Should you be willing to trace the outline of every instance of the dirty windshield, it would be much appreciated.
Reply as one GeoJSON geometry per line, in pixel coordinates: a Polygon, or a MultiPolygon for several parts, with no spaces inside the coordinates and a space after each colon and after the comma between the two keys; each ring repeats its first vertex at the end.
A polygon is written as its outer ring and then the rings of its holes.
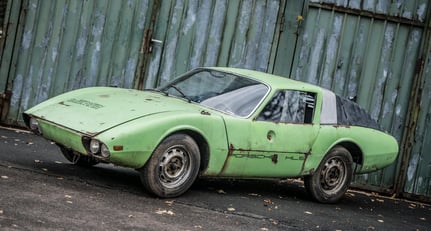
{"type": "Polygon", "coordinates": [[[255,80],[223,72],[212,70],[197,70],[199,71],[192,72],[158,89],[170,95],[183,98],[189,101],[195,102],[213,109],[237,116],[242,117],[248,117],[259,104],[270,89],[262,83],[255,80]]]}

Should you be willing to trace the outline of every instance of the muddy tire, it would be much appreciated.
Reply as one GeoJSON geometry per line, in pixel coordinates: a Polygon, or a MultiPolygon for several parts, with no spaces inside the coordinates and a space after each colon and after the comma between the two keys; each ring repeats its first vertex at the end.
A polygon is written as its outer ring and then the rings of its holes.
{"type": "Polygon", "coordinates": [[[167,198],[175,197],[179,196],[188,190],[195,180],[198,174],[200,165],[200,154],[198,146],[194,140],[190,136],[183,134],[175,134],[168,137],[160,143],[153,153],[151,157],[147,162],[143,168],[139,169],[141,180],[146,190],[158,197],[167,198]]]}
{"type": "Polygon", "coordinates": [[[99,161],[93,157],[89,156],[83,155],[70,149],[60,146],[59,146],[62,153],[65,158],[73,164],[81,166],[86,166],[88,167],[93,166],[99,163],[99,161]]]}
{"type": "Polygon", "coordinates": [[[323,159],[319,166],[313,175],[306,176],[304,179],[304,186],[312,198],[321,203],[335,203],[341,199],[347,190],[351,182],[353,174],[353,163],[351,155],[348,150],[340,146],[336,146],[329,151],[329,152],[323,159]]]}

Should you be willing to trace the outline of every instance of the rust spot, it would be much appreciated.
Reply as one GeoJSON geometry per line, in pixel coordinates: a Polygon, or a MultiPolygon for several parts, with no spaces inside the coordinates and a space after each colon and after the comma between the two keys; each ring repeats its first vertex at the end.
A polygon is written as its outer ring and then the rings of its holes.
{"type": "Polygon", "coordinates": [[[271,159],[274,164],[277,164],[278,162],[278,155],[276,154],[274,154],[271,159]]]}
{"type": "Polygon", "coordinates": [[[203,115],[212,115],[210,113],[204,110],[202,110],[201,113],[203,115]]]}
{"type": "Polygon", "coordinates": [[[233,154],[234,149],[235,151],[233,144],[231,144],[230,143],[229,148],[228,156],[232,156],[233,154]]]}
{"type": "Polygon", "coordinates": [[[71,105],[69,105],[64,103],[64,101],[57,103],[64,106],[68,106],[67,107],[71,105]]]}
{"type": "Polygon", "coordinates": [[[223,175],[223,174],[226,170],[227,166],[228,168],[230,158],[233,156],[233,153],[235,149],[233,145],[234,144],[229,144],[228,154],[226,158],[222,168],[220,172],[219,171],[218,175],[223,175]]]}
{"type": "MultiPolygon", "coordinates": [[[[312,149],[310,148],[307,153],[304,153],[304,160],[302,164],[301,171],[302,173],[304,170],[306,161],[307,161],[309,155],[311,155],[312,149]]],[[[314,169],[313,169],[311,170],[310,171],[310,172],[314,172],[314,169]]]]}
{"type": "Polygon", "coordinates": [[[331,125],[336,128],[342,127],[349,128],[351,127],[348,125],[331,125]]]}

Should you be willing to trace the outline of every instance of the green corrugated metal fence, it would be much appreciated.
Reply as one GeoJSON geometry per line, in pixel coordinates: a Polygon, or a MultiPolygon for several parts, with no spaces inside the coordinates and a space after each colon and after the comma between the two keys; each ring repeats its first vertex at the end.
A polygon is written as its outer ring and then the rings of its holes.
{"type": "Polygon", "coordinates": [[[357,1],[331,0],[290,1],[286,0],[214,0],[210,1],[182,0],[172,1],[150,0],[109,1],[95,0],[80,1],[66,0],[9,0],[7,10],[8,34],[1,49],[0,87],[3,124],[17,124],[21,122],[20,113],[27,108],[45,99],[69,90],[89,86],[104,85],[138,89],[155,87],[194,67],[203,66],[228,66],[255,69],[321,85],[354,100],[367,109],[402,145],[399,159],[395,164],[382,171],[356,177],[355,184],[363,188],[391,193],[403,193],[407,196],[419,196],[431,201],[431,138],[427,130],[430,119],[431,62],[430,57],[430,0],[398,1],[384,0],[380,1],[366,0],[357,1]]]}
{"type": "Polygon", "coordinates": [[[249,68],[264,71],[268,70],[268,62],[274,37],[274,32],[281,1],[273,0],[247,1],[233,0],[202,1],[185,0],[183,1],[162,1],[156,20],[152,39],[159,42],[153,42],[151,56],[146,68],[144,87],[154,87],[167,81],[178,75],[198,66],[228,66],[249,68]]]}
{"type": "MultiPolygon", "coordinates": [[[[401,142],[407,115],[407,111],[412,84],[423,31],[420,21],[414,21],[408,18],[391,18],[381,19],[373,16],[372,12],[366,14],[351,8],[310,2],[304,9],[305,21],[297,21],[299,34],[292,69],[285,68],[289,63],[283,65],[283,61],[277,57],[274,72],[300,80],[317,84],[332,90],[340,95],[353,99],[370,112],[373,118],[377,120],[392,134],[401,142]]],[[[363,185],[367,188],[377,190],[393,189],[396,182],[399,165],[394,165],[382,171],[358,176],[355,181],[357,185],[363,185]]],[[[362,4],[364,8],[373,8],[380,12],[385,11],[377,6],[373,7],[362,4]]],[[[281,58],[290,54],[278,53],[281,58]]],[[[289,43],[283,40],[279,43],[289,43]]],[[[395,14],[403,14],[402,11],[395,14]]]]}
{"type": "Polygon", "coordinates": [[[107,1],[84,1],[62,0],[49,1],[39,0],[23,0],[21,1],[8,1],[14,6],[22,3],[18,13],[15,7],[12,12],[16,15],[22,14],[16,21],[10,21],[11,25],[17,28],[16,38],[8,37],[6,42],[5,51],[2,55],[1,82],[0,87],[12,92],[11,103],[6,123],[13,124],[21,120],[20,113],[27,108],[53,96],[72,89],[98,85],[105,85],[132,88],[140,55],[140,50],[144,28],[149,22],[147,17],[152,1],[131,0],[126,2],[113,0],[107,1]],[[9,38],[15,39],[16,45],[10,46],[9,38]],[[6,60],[18,55],[18,59],[6,60]],[[22,25],[16,23],[17,20],[22,20],[22,25]],[[9,67],[3,68],[3,64],[9,67]]]}

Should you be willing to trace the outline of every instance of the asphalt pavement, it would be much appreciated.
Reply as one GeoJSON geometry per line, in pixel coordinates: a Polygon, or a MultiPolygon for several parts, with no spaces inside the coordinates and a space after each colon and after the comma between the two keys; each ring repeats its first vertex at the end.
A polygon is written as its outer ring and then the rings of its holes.
{"type": "Polygon", "coordinates": [[[427,204],[382,196],[372,193],[350,190],[338,204],[320,204],[312,201],[305,192],[301,182],[297,180],[269,181],[255,180],[199,179],[185,195],[174,199],[159,199],[147,194],[142,187],[136,170],[104,164],[86,168],[72,165],[62,156],[56,145],[28,132],[0,127],[0,230],[245,230],[249,231],[256,230],[264,231],[275,230],[413,230],[431,230],[431,206],[427,204]]]}

